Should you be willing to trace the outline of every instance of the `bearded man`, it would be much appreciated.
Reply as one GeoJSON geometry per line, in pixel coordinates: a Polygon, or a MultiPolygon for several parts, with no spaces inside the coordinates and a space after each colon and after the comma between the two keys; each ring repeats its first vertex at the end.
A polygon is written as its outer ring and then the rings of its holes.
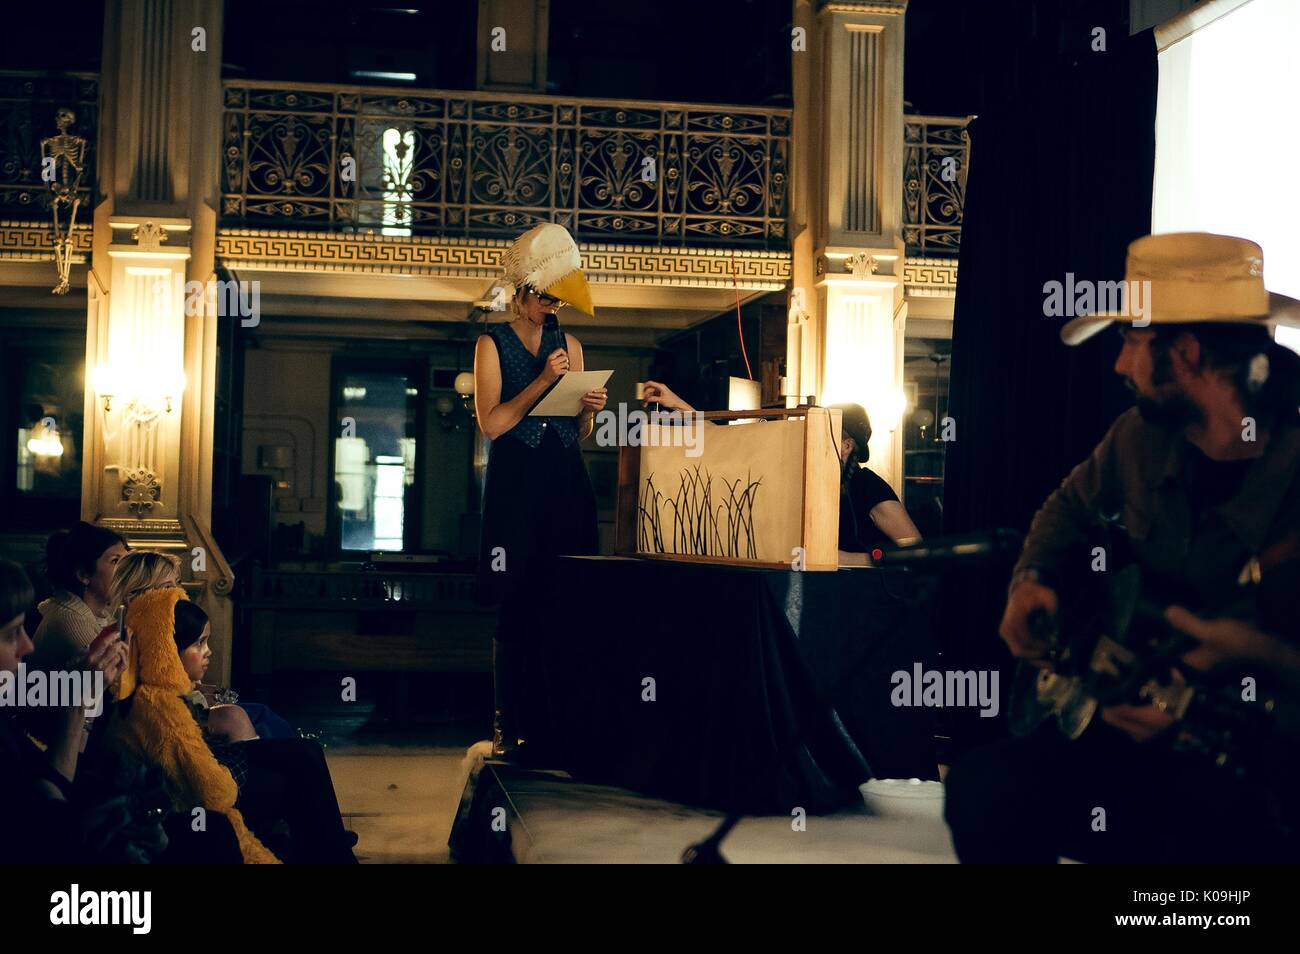
{"type": "Polygon", "coordinates": [[[977,749],[955,764],[947,779],[945,816],[962,862],[1056,862],[1060,857],[1099,862],[1202,862],[1295,860],[1300,801],[1297,797],[1297,746],[1281,727],[1293,723],[1300,693],[1300,358],[1273,341],[1274,325],[1300,322],[1300,302],[1265,291],[1261,248],[1248,240],[1199,232],[1145,236],[1129,246],[1125,283],[1143,282],[1145,306],[1140,316],[1114,313],[1076,318],[1061,329],[1062,340],[1073,346],[1116,323],[1124,341],[1114,368],[1135,395],[1137,406],[1119,417],[1087,460],[1076,467],[1037,512],[1014,572],[999,633],[1014,655],[1044,667],[1045,642],[1035,637],[1034,615],[1056,616],[1062,587],[1097,568],[1085,543],[1101,524],[1121,532],[1146,589],[1173,596],[1164,612],[1167,624],[1196,640],[1180,665],[1257,687],[1258,699],[1274,699],[1273,757],[1246,778],[1173,744],[1181,729],[1164,706],[1140,701],[1103,707],[1080,737],[1071,741],[1050,721],[1031,734],[977,749]]]}

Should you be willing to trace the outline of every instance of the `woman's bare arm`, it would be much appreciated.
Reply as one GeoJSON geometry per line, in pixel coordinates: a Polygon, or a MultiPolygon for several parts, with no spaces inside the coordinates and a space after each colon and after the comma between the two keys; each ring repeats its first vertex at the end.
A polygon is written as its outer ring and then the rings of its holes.
{"type": "MultiPolygon", "coordinates": [[[[481,335],[477,342],[475,352],[475,409],[479,426],[488,438],[494,440],[518,424],[558,375],[553,373],[554,352],[549,359],[547,367],[515,397],[506,402],[501,402],[501,370],[495,342],[487,335],[481,335]]],[[[563,355],[562,349],[556,351],[563,355]]]]}

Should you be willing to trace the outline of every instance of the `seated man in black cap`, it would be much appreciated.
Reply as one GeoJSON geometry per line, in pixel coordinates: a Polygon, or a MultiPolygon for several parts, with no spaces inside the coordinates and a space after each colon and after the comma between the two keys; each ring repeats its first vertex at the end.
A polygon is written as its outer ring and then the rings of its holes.
{"type": "Polygon", "coordinates": [[[842,410],[842,435],[840,455],[842,465],[839,542],[840,564],[866,564],[874,551],[889,545],[915,543],[921,539],[921,535],[890,485],[867,466],[871,426],[864,407],[856,404],[839,404],[830,406],[842,410]]]}
{"type": "Polygon", "coordinates": [[[1073,724],[1074,741],[1050,718],[1030,734],[974,750],[948,774],[946,814],[958,856],[965,862],[1054,862],[1060,857],[1103,862],[1294,861],[1300,805],[1295,719],[1300,692],[1300,357],[1272,341],[1271,325],[1300,316],[1300,302],[1265,292],[1260,246],[1239,238],[1189,233],[1143,237],[1130,245],[1126,281],[1144,283],[1146,304],[1140,316],[1111,314],[1074,319],[1061,330],[1065,342],[1075,345],[1113,321],[1122,322],[1123,345],[1114,369],[1136,395],[1137,407],[1119,417],[1089,458],[1073,470],[1035,516],[1013,576],[1000,633],[1014,655],[1045,667],[1043,633],[1033,621],[1058,616],[1059,599],[1084,577],[1103,583],[1117,567],[1101,564],[1085,544],[1096,527],[1123,543],[1147,593],[1164,610],[1149,617],[1158,632],[1186,634],[1194,647],[1176,660],[1169,684],[1218,685],[1241,716],[1264,714],[1250,707],[1272,697],[1271,731],[1237,735],[1230,745],[1266,755],[1238,772],[1219,745],[1197,752],[1193,723],[1175,717],[1180,708],[1135,697],[1073,724]]]}

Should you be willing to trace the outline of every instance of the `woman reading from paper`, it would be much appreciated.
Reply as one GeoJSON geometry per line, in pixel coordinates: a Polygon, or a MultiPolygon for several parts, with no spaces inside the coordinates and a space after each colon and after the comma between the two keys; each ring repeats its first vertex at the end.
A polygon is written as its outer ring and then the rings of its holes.
{"type": "MultiPolygon", "coordinates": [[[[871,426],[864,408],[856,404],[838,404],[831,407],[842,411],[841,448],[841,484],[839,546],[841,565],[869,565],[871,551],[882,546],[914,543],[921,539],[920,533],[889,484],[867,467],[871,426]]],[[[662,383],[648,380],[643,386],[643,404],[656,403],[666,409],[687,412],[696,410],[662,383]]]]}
{"type": "Polygon", "coordinates": [[[497,637],[493,645],[497,719],[494,734],[494,753],[509,754],[524,740],[541,733],[546,703],[537,693],[544,683],[535,633],[537,616],[558,607],[567,594],[549,598],[536,584],[545,559],[558,554],[597,553],[596,502],[579,443],[593,431],[594,414],[604,408],[608,396],[604,387],[589,391],[581,398],[581,411],[573,417],[529,416],[529,412],[563,374],[584,369],[582,345],[559,327],[555,314],[567,303],[590,315],[595,315],[576,243],[562,226],[547,223],[532,228],[515,239],[504,254],[505,277],[516,289],[511,302],[512,321],[491,326],[478,340],[475,353],[475,400],[478,425],[491,441],[483,503],[479,564],[480,589],[486,598],[500,603],[497,637]]]}

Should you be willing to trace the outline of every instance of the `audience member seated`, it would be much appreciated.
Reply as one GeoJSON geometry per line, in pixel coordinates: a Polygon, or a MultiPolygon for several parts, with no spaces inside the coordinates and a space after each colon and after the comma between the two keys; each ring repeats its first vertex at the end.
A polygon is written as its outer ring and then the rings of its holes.
{"type": "Polygon", "coordinates": [[[235,773],[241,791],[238,804],[255,831],[267,830],[269,838],[273,827],[283,820],[292,835],[284,851],[291,860],[350,863],[356,861],[350,850],[356,838],[344,830],[332,781],[319,744],[307,739],[272,740],[259,738],[251,721],[238,705],[212,705],[198,688],[210,662],[210,621],[202,609],[189,601],[177,600],[174,611],[174,641],[187,674],[196,688],[185,697],[216,756],[235,773]]]}
{"type": "MultiPolygon", "coordinates": [[[[115,609],[118,605],[127,606],[136,596],[153,589],[180,586],[180,562],[175,556],[152,551],[132,551],[119,560],[109,588],[109,605],[115,609]]],[[[209,705],[237,705],[254,727],[254,735],[262,738],[291,739],[298,738],[298,734],[288,722],[264,704],[240,701],[236,693],[226,688],[201,683],[195,688],[202,693],[209,705]]],[[[218,716],[218,725],[226,718],[239,718],[238,714],[226,711],[218,716]]]]}
{"type": "MultiPolygon", "coordinates": [[[[80,704],[54,707],[45,744],[34,740],[14,719],[15,710],[0,710],[0,863],[44,864],[133,861],[216,863],[229,860],[234,841],[230,830],[214,823],[202,840],[192,834],[189,817],[169,814],[159,818],[151,811],[147,788],[138,785],[133,789],[105,786],[83,763],[81,752],[86,720],[86,710],[80,704]]],[[[32,648],[23,620],[34,595],[31,585],[20,566],[0,560],[0,678],[15,679],[32,648]]],[[[71,668],[102,672],[105,685],[118,677],[126,662],[127,648],[112,630],[91,642],[84,657],[73,661],[71,668]]]]}
{"type": "Polygon", "coordinates": [[[192,690],[184,696],[211,745],[226,744],[257,739],[259,734],[245,710],[238,705],[215,702],[202,680],[208,669],[212,653],[209,644],[211,628],[207,614],[196,604],[187,600],[177,601],[174,613],[175,620],[174,640],[180,655],[182,664],[192,683],[192,690]]]}
{"type": "MultiPolygon", "coordinates": [[[[79,827],[71,794],[85,724],[82,708],[69,706],[59,710],[59,734],[44,751],[17,725],[16,709],[0,710],[0,827],[0,858],[6,863],[64,863],[83,859],[77,835],[79,827]]],[[[0,562],[0,678],[18,680],[21,664],[34,647],[25,629],[25,615],[35,593],[23,569],[9,561],[0,562]]],[[[98,659],[107,676],[120,669],[124,653],[103,651],[98,659]]]]}
{"type": "Polygon", "coordinates": [[[128,637],[127,663],[119,681],[118,700],[109,728],[111,742],[141,759],[162,769],[176,810],[206,819],[208,815],[223,815],[234,830],[245,863],[279,863],[275,855],[249,830],[236,804],[239,792],[232,774],[216,760],[182,697],[191,690],[191,682],[183,668],[172,637],[174,604],[185,597],[181,588],[174,586],[130,594],[126,618],[128,637]],[[201,808],[207,815],[194,813],[201,808]]]}
{"type": "MultiPolygon", "coordinates": [[[[309,739],[258,739],[247,716],[236,706],[209,707],[193,685],[205,669],[210,653],[206,644],[210,623],[201,609],[188,602],[179,587],[148,591],[132,599],[127,617],[131,643],[130,659],[149,660],[154,682],[172,691],[163,704],[158,693],[148,692],[144,709],[139,701],[120,704],[116,718],[126,720],[135,751],[144,751],[166,768],[168,759],[178,757],[208,773],[219,769],[234,786],[233,805],[227,806],[230,789],[207,782],[206,789],[225,813],[238,815],[259,845],[273,844],[278,857],[297,863],[356,863],[351,850],[356,838],[345,830],[321,745],[309,739]],[[155,657],[165,648],[171,656],[165,665],[155,657]],[[185,726],[175,724],[182,710],[188,716],[185,726]],[[203,743],[204,753],[194,750],[195,742],[203,743]]],[[[123,681],[123,697],[131,690],[130,667],[123,681]]],[[[178,802],[193,800],[197,792],[179,792],[178,802]]]]}
{"type": "Polygon", "coordinates": [[[40,622],[32,638],[36,650],[26,664],[30,668],[51,671],[62,668],[69,661],[85,654],[93,640],[112,623],[115,606],[111,603],[110,589],[116,566],[128,549],[124,539],[114,532],[82,521],[70,530],[58,531],[47,542],[46,573],[55,593],[39,605],[40,622]]]}

